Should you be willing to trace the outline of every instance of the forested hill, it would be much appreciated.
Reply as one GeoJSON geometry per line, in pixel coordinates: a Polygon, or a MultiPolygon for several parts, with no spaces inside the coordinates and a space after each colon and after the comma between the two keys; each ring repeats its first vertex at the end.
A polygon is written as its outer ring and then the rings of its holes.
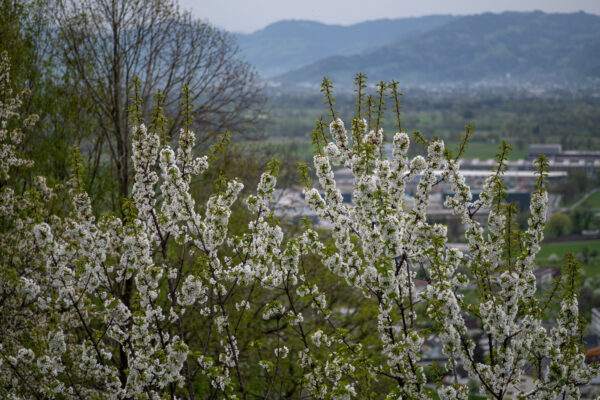
{"type": "Polygon", "coordinates": [[[262,76],[268,78],[312,63],[332,55],[351,55],[363,53],[394,42],[401,39],[406,39],[432,30],[457,18],[447,15],[439,15],[414,18],[386,19],[364,22],[348,26],[330,25],[312,21],[294,20],[288,20],[277,22],[251,34],[235,34],[237,40],[247,60],[257,67],[262,76]]]}
{"type": "Polygon", "coordinates": [[[331,56],[281,75],[276,79],[286,83],[319,83],[324,75],[338,82],[350,82],[353,75],[360,71],[366,73],[371,81],[396,79],[404,83],[496,82],[508,84],[529,82],[563,84],[571,82],[598,82],[600,78],[600,16],[583,13],[561,14],[549,14],[541,12],[520,13],[507,12],[500,14],[489,13],[455,18],[446,23],[418,34],[396,40],[392,43],[377,47],[373,41],[371,49],[352,56],[337,55],[331,56]]]}

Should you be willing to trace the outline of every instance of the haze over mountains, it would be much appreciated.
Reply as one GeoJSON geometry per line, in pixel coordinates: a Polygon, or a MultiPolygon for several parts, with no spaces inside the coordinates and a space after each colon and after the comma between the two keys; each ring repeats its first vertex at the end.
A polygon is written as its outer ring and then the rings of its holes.
{"type": "Polygon", "coordinates": [[[237,40],[251,64],[255,65],[265,78],[270,78],[312,63],[333,55],[353,55],[367,52],[402,39],[406,39],[432,30],[446,24],[457,17],[445,15],[415,18],[387,19],[364,22],[349,26],[333,25],[327,25],[319,22],[300,20],[288,20],[277,22],[251,34],[237,34],[237,40]]]}
{"type": "Polygon", "coordinates": [[[237,40],[248,61],[255,65],[263,78],[287,84],[319,84],[324,74],[334,81],[351,83],[353,75],[359,71],[367,74],[371,81],[396,79],[406,84],[470,83],[491,82],[498,84],[546,83],[559,84],[598,84],[600,80],[600,16],[583,13],[562,14],[505,12],[501,14],[490,13],[460,17],[445,15],[371,21],[349,26],[329,25],[311,21],[280,21],[251,34],[236,34],[237,40]]]}

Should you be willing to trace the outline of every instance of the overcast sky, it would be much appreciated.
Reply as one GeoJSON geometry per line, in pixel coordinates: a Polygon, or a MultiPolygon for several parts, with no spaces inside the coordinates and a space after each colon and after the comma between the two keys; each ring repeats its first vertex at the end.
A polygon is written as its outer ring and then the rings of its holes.
{"type": "Polygon", "coordinates": [[[249,33],[262,28],[271,23],[284,19],[304,19],[320,21],[325,23],[346,25],[368,20],[384,18],[394,18],[435,14],[452,14],[459,15],[489,12],[541,10],[547,12],[572,12],[583,11],[600,15],[600,0],[409,0],[256,0],[180,0],[181,6],[187,10],[191,10],[195,15],[229,31],[249,33]]]}

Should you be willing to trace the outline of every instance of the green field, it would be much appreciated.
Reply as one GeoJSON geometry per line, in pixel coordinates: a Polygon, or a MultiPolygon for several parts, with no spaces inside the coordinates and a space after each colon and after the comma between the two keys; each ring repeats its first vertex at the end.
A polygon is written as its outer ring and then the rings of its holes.
{"type": "MultiPolygon", "coordinates": [[[[564,263],[564,255],[568,252],[572,252],[575,256],[579,256],[584,252],[584,248],[587,248],[590,253],[595,251],[600,254],[600,240],[592,240],[588,241],[564,242],[542,244],[542,247],[536,258],[537,265],[548,266],[562,266],[564,263]],[[559,260],[549,260],[552,254],[557,256],[559,260]]],[[[592,259],[588,264],[580,260],[583,275],[588,278],[595,276],[600,272],[600,261],[596,260],[595,263],[592,259]]]]}
{"type": "Polygon", "coordinates": [[[566,242],[551,243],[542,244],[541,250],[538,254],[537,259],[546,259],[552,254],[556,254],[560,257],[570,251],[576,255],[582,252],[584,247],[586,247],[590,250],[595,249],[600,252],[600,240],[592,240],[588,241],[566,242]]]}
{"type": "Polygon", "coordinates": [[[596,209],[600,209],[600,190],[598,190],[587,198],[585,201],[580,204],[577,208],[585,208],[596,209]]]}

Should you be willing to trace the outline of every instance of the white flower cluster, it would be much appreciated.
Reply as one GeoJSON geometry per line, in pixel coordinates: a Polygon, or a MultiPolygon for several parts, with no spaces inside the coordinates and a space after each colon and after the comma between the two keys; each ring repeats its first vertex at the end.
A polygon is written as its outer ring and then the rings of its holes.
{"type": "MultiPolygon", "coordinates": [[[[324,195],[310,188],[305,191],[306,200],[313,210],[331,225],[336,248],[322,255],[324,264],[333,272],[361,291],[368,298],[375,295],[379,306],[377,325],[389,374],[402,382],[400,393],[406,398],[427,397],[422,389],[426,382],[420,357],[424,337],[416,328],[415,265],[423,265],[429,283],[421,297],[427,303],[427,314],[434,323],[449,360],[446,368],[454,372],[459,364],[494,398],[502,398],[508,390],[517,391],[526,366],[533,359],[559,360],[566,356],[563,369],[552,379],[565,378],[572,371],[579,371],[568,378],[567,390],[554,383],[548,386],[551,367],[540,371],[536,392],[522,395],[547,398],[563,393],[575,397],[577,386],[589,379],[592,370],[584,365],[582,353],[577,350],[569,357],[567,350],[556,348],[550,353],[547,348],[552,341],[541,323],[541,316],[532,311],[536,308],[533,268],[535,256],[539,250],[546,218],[548,198],[545,189],[540,189],[532,195],[530,224],[522,239],[522,250],[512,259],[505,261],[506,219],[501,209],[491,206],[498,197],[502,170],[487,180],[480,198],[475,202],[456,161],[446,157],[443,141],[429,142],[426,159],[418,155],[409,161],[406,156],[410,140],[405,133],[395,133],[392,160],[384,160],[379,153],[382,132],[356,133],[351,137],[364,135],[364,142],[374,146],[345,146],[343,152],[335,150],[340,137],[347,137],[342,124],[336,121],[330,127],[334,141],[325,146],[323,155],[315,157],[315,170],[324,195]],[[469,248],[469,256],[446,246],[447,236],[446,227],[428,223],[427,208],[432,187],[440,183],[448,184],[454,193],[444,202],[464,222],[469,248]],[[485,364],[474,361],[475,342],[469,336],[464,317],[468,309],[463,297],[457,291],[470,285],[478,285],[482,297],[475,314],[480,321],[490,346],[490,363],[485,364]],[[352,207],[343,204],[329,163],[351,166],[355,179],[352,207]],[[414,208],[407,210],[402,200],[406,184],[419,177],[414,208]],[[486,239],[483,228],[474,216],[480,208],[491,208],[486,239]],[[467,266],[468,275],[459,272],[459,266],[467,266]]],[[[439,392],[443,398],[468,398],[466,385],[454,384],[439,392]]],[[[574,318],[560,322],[574,329],[579,325],[574,318]]],[[[322,331],[312,335],[313,344],[320,346],[322,331]]],[[[562,333],[563,342],[567,335],[577,335],[573,331],[562,333]]],[[[569,313],[577,313],[572,301],[569,313]]],[[[562,315],[568,315],[564,304],[562,315]]]]}
{"type": "MultiPolygon", "coordinates": [[[[124,202],[123,219],[111,214],[97,219],[86,192],[73,187],[68,217],[49,216],[40,199],[53,196],[42,178],[31,191],[16,196],[14,188],[0,186],[0,218],[11,230],[0,234],[0,390],[8,398],[260,398],[287,397],[286,390],[320,399],[350,399],[370,396],[370,384],[385,381],[381,387],[396,386],[388,393],[380,393],[390,399],[432,399],[422,356],[424,340],[432,334],[441,341],[453,385],[439,385],[438,394],[442,399],[468,399],[468,387],[458,381],[457,370],[464,369],[491,398],[502,399],[510,391],[526,399],[579,398],[579,388],[598,371],[587,366],[578,342],[579,320],[576,290],[572,289],[563,296],[557,326],[549,331],[542,324],[542,306],[535,295],[534,260],[542,241],[549,197],[541,187],[532,195],[528,228],[521,236],[517,254],[505,252],[511,226],[500,206],[501,171],[486,181],[483,192],[475,202],[456,161],[448,157],[442,141],[434,140],[427,145],[427,157],[407,158],[410,140],[405,132],[394,133],[392,160],[382,157],[383,129],[367,130],[367,120],[358,121],[350,136],[340,118],[330,123],[331,139],[313,159],[320,189],[307,187],[304,193],[307,204],[331,226],[328,243],[308,226],[295,235],[286,235],[271,210],[278,175],[273,168],[261,175],[255,194],[246,196],[246,215],[232,223],[233,208],[244,187],[238,180],[230,180],[201,204],[194,195],[194,177],[208,169],[207,157],[194,157],[194,133],[180,130],[177,150],[161,142],[159,136],[141,124],[132,131],[133,200],[124,202]],[[447,245],[447,228],[427,219],[430,194],[439,183],[448,185],[453,193],[444,202],[465,224],[468,255],[447,245]],[[331,166],[348,166],[355,177],[351,204],[344,203],[331,166]],[[478,319],[490,352],[484,361],[475,357],[476,344],[465,325],[467,316],[478,319]],[[374,310],[367,327],[355,325],[356,306],[374,310]],[[523,392],[519,384],[527,368],[535,368],[533,389],[523,392]],[[414,206],[408,209],[404,201],[406,185],[417,181],[414,206]],[[460,293],[467,287],[475,288],[480,300],[470,305],[460,293]],[[475,217],[480,208],[490,208],[487,231],[475,217]],[[424,290],[416,291],[417,268],[428,284],[424,290]],[[327,286],[348,286],[341,297],[327,286]]],[[[21,133],[8,133],[6,119],[14,117],[19,99],[0,104],[0,181],[6,178],[11,167],[22,165],[15,151],[21,133]]],[[[0,86],[9,78],[0,72],[0,86]]]]}
{"type": "MultiPolygon", "coordinates": [[[[2,93],[2,99],[0,99],[0,181],[9,179],[9,170],[14,167],[25,166],[31,166],[32,162],[26,159],[20,158],[18,148],[23,139],[23,132],[21,127],[10,129],[9,122],[21,119],[18,111],[22,103],[22,94],[14,95],[10,82],[10,63],[6,52],[0,55],[0,93],[2,93]]],[[[20,121],[22,128],[27,128],[35,124],[38,118],[37,115],[30,115],[20,121]]]]}

